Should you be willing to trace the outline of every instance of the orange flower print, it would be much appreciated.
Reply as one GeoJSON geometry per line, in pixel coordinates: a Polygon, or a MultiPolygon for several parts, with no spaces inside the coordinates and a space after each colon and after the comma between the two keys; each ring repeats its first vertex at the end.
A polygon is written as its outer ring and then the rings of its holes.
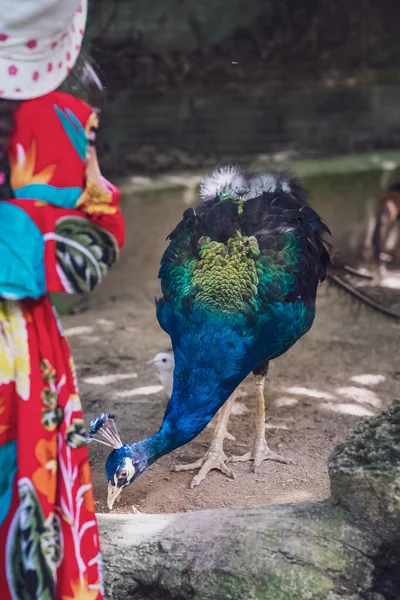
{"type": "Polygon", "coordinates": [[[21,144],[16,144],[17,156],[10,156],[11,180],[11,185],[13,189],[18,189],[31,184],[48,184],[52,177],[56,168],[57,164],[49,165],[40,172],[35,174],[34,173],[36,166],[36,142],[33,140],[29,148],[26,152],[21,144]]]}
{"type": "Polygon", "coordinates": [[[33,474],[32,480],[35,487],[40,493],[46,496],[51,503],[55,502],[56,488],[57,458],[57,439],[55,434],[50,440],[41,439],[36,445],[35,452],[35,456],[41,465],[33,474]]]}
{"type": "MultiPolygon", "coordinates": [[[[4,398],[0,398],[0,416],[6,411],[5,402],[4,398]]],[[[9,425],[0,423],[0,435],[9,429],[9,425]]]]}
{"type": "Polygon", "coordinates": [[[90,116],[86,124],[85,129],[86,134],[88,139],[89,139],[91,135],[92,129],[97,130],[99,126],[99,122],[98,113],[95,111],[93,111],[90,116]]]}
{"type": "MultiPolygon", "coordinates": [[[[90,467],[88,460],[84,460],[86,461],[81,465],[80,470],[80,484],[83,486],[91,485],[90,467]]],[[[87,510],[93,513],[95,512],[95,507],[92,486],[84,493],[84,505],[87,510]]]]}
{"type": "Polygon", "coordinates": [[[93,180],[89,179],[88,180],[85,188],[77,202],[76,207],[91,215],[97,215],[114,214],[117,212],[117,208],[111,205],[113,197],[111,192],[107,192],[103,190],[93,180]]]}
{"type": "MultiPolygon", "coordinates": [[[[88,583],[87,575],[83,575],[81,580],[76,580],[71,582],[72,596],[63,595],[61,600],[96,600],[99,594],[99,589],[90,589],[88,583]]],[[[99,586],[98,582],[95,587],[99,586]]]]}

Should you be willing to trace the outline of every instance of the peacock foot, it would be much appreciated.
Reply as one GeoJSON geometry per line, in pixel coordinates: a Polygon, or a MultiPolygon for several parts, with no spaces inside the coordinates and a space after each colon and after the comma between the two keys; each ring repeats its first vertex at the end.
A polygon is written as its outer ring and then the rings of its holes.
{"type": "Polygon", "coordinates": [[[193,463],[180,465],[176,465],[174,470],[177,472],[182,471],[191,471],[196,469],[200,469],[198,474],[194,476],[189,487],[193,488],[199,485],[206,477],[209,472],[214,469],[219,470],[229,478],[235,479],[236,475],[234,471],[226,465],[227,458],[222,448],[218,446],[211,445],[204,457],[193,463]]]}
{"type": "Polygon", "coordinates": [[[243,455],[239,456],[232,455],[227,462],[240,462],[253,461],[253,469],[254,473],[257,473],[262,461],[270,460],[286,464],[291,464],[292,460],[270,450],[264,436],[256,439],[253,450],[248,452],[243,455]]]}

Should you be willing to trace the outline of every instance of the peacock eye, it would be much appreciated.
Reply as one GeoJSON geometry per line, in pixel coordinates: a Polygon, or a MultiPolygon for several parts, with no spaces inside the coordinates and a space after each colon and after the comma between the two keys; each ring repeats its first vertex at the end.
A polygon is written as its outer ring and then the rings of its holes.
{"type": "Polygon", "coordinates": [[[161,362],[165,363],[166,362],[166,358],[165,358],[161,360],[163,361],[161,362]]]}
{"type": "Polygon", "coordinates": [[[123,478],[124,479],[128,477],[128,473],[127,470],[124,469],[119,472],[119,478],[123,478]]]}

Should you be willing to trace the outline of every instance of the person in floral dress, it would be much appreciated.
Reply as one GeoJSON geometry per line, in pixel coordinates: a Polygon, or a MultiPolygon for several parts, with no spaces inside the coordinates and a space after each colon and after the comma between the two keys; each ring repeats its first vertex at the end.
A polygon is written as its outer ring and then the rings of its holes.
{"type": "Polygon", "coordinates": [[[82,410],[74,366],[58,317],[48,295],[55,292],[78,293],[91,291],[104,277],[117,258],[124,241],[124,226],[118,203],[119,190],[101,176],[95,149],[95,139],[99,113],[83,101],[57,90],[78,59],[86,20],[86,0],[6,0],[0,19],[0,574],[1,600],[102,600],[101,558],[82,410]]]}

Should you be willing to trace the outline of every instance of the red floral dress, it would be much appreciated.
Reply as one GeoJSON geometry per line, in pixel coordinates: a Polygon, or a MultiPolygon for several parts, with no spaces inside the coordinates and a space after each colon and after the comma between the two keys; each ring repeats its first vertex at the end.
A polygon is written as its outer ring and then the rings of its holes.
{"type": "Polygon", "coordinates": [[[51,292],[77,293],[89,291],[101,281],[118,256],[124,237],[123,221],[118,205],[119,190],[104,180],[102,187],[86,178],[86,160],[89,144],[97,127],[97,113],[89,105],[66,94],[53,92],[43,97],[21,103],[16,113],[16,126],[9,150],[13,199],[0,202],[0,565],[1,600],[102,600],[101,559],[82,411],[73,362],[58,318],[47,295],[51,292]]]}

